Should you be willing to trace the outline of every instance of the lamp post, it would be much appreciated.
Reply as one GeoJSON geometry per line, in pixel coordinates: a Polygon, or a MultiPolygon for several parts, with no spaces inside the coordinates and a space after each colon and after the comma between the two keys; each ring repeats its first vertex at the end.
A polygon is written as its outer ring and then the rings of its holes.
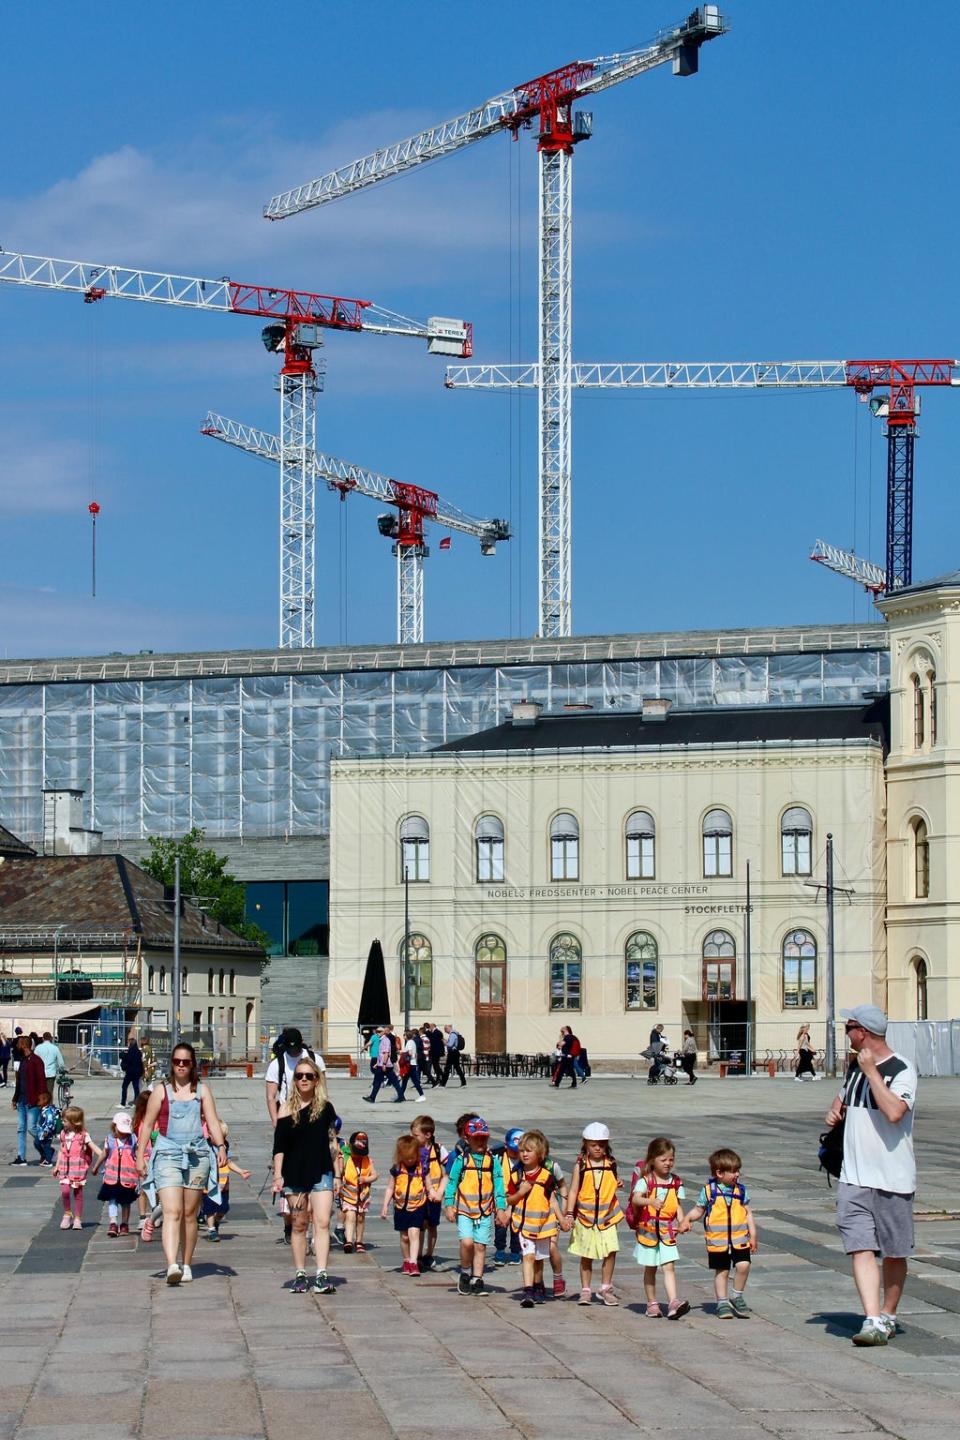
{"type": "Polygon", "coordinates": [[[410,940],[409,891],[409,865],[405,859],[404,864],[404,935],[403,958],[401,972],[403,1010],[404,1014],[404,1028],[405,1034],[410,1028],[410,956],[409,952],[410,940]]]}
{"type": "Polygon", "coordinates": [[[172,1048],[179,1043],[181,1036],[181,938],[180,913],[181,891],[181,863],[179,853],[174,858],[173,934],[173,957],[171,989],[172,1021],[171,1028],[172,1048]]]}
{"type": "Polygon", "coordinates": [[[753,1056],[754,1032],[752,1010],[752,942],[751,919],[751,884],[750,863],[749,858],[746,862],[746,903],[745,926],[745,992],[747,1005],[745,1075],[750,1076],[753,1072],[753,1056]]]}
{"type": "Polygon", "coordinates": [[[825,1070],[830,1077],[836,1074],[835,1032],[835,958],[834,915],[834,874],[833,835],[829,832],[826,837],[826,894],[827,916],[827,989],[826,1006],[827,1012],[825,1046],[825,1070]]]}

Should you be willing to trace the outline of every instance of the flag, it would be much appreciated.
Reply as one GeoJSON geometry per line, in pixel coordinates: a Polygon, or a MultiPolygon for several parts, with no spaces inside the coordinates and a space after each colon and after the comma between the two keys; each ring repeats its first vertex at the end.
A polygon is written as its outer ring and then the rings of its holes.
{"type": "Polygon", "coordinates": [[[441,550],[449,550],[451,547],[451,536],[444,536],[439,542],[438,548],[441,550]]]}

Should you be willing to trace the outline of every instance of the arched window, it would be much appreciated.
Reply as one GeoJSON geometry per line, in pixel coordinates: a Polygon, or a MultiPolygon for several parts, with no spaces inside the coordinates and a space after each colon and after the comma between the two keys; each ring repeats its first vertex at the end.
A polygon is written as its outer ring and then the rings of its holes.
{"type": "Polygon", "coordinates": [[[806,930],[794,930],[785,936],[782,948],[782,986],[783,1008],[816,1008],[817,1000],[816,988],[817,982],[817,950],[815,938],[806,930]]]}
{"type": "Polygon", "coordinates": [[[220,968],[218,976],[218,993],[222,996],[225,992],[225,974],[224,969],[220,968]]]}
{"type": "Polygon", "coordinates": [[[630,1010],[657,1009],[658,1000],[658,949],[654,937],[647,932],[639,931],[628,937],[625,948],[625,1009],[630,1010]]]}
{"type": "Polygon", "coordinates": [[[166,994],[166,966],[161,966],[159,970],[159,994],[166,994]]]}
{"type": "Polygon", "coordinates": [[[705,878],[732,877],[732,850],[733,826],[729,814],[721,809],[715,809],[708,812],[704,818],[702,826],[703,861],[703,873],[705,878]]]}
{"type": "Polygon", "coordinates": [[[476,861],[476,877],[478,882],[490,882],[504,880],[504,829],[502,821],[494,815],[483,815],[478,820],[475,829],[476,861]]]}
{"type": "MultiPolygon", "coordinates": [[[[562,812],[554,817],[550,827],[551,857],[551,880],[560,880],[575,881],[579,879],[579,825],[575,816],[567,812],[562,812]]],[[[574,1008],[579,1009],[579,1003],[574,1008]]]]}
{"type": "Polygon", "coordinates": [[[229,973],[229,993],[232,995],[236,995],[236,972],[232,968],[229,973]]]}
{"type": "Polygon", "coordinates": [[[147,985],[148,993],[153,994],[155,991],[155,971],[152,965],[148,967],[148,983],[147,985]]]}
{"type": "Polygon", "coordinates": [[[212,967],[208,971],[208,994],[212,995],[215,991],[214,982],[214,971],[212,967]]]}
{"type": "Polygon", "coordinates": [[[549,947],[549,971],[550,1011],[580,1011],[582,1002],[582,951],[579,941],[569,933],[555,935],[549,947]]]}
{"type": "Polygon", "coordinates": [[[411,883],[429,881],[429,827],[424,817],[414,815],[403,818],[400,827],[401,871],[400,878],[402,883],[405,877],[411,883]]]}
{"type": "Polygon", "coordinates": [[[791,807],[784,814],[781,820],[781,847],[782,873],[784,877],[793,875],[806,876],[811,875],[812,847],[812,821],[809,812],[801,807],[791,807]]]}
{"type": "Polygon", "coordinates": [[[184,995],[189,992],[189,973],[187,967],[182,967],[181,972],[181,994],[184,995]]]}
{"type": "Polygon", "coordinates": [[[494,934],[486,934],[479,939],[475,948],[476,974],[476,1002],[478,1007],[486,1009],[502,1009],[506,1002],[506,948],[501,936],[494,934]]]}
{"type": "Polygon", "coordinates": [[[922,683],[919,675],[915,672],[911,677],[913,700],[914,749],[919,750],[923,748],[925,737],[925,699],[922,683]]]}
{"type": "Polygon", "coordinates": [[[628,817],[625,828],[626,850],[626,876],[627,880],[655,878],[655,823],[652,816],[646,811],[636,810],[628,817]]]}
{"type": "MultiPolygon", "coordinates": [[[[428,939],[420,933],[410,933],[408,948],[407,982],[409,994],[409,1009],[419,1011],[430,1011],[433,1007],[433,979],[432,946],[428,939]]],[[[402,962],[404,941],[401,940],[399,954],[402,962]]]]}
{"type": "Polygon", "coordinates": [[[927,827],[923,819],[916,819],[911,824],[913,851],[914,899],[929,898],[929,844],[927,827]]]}
{"type": "Polygon", "coordinates": [[[734,939],[727,931],[715,930],[705,937],[702,949],[702,998],[706,1001],[724,1001],[736,998],[736,951],[734,939]]]}
{"type": "Polygon", "coordinates": [[[926,961],[918,956],[914,961],[916,989],[916,1013],[918,1021],[925,1021],[928,1017],[927,989],[928,969],[926,961]]]}

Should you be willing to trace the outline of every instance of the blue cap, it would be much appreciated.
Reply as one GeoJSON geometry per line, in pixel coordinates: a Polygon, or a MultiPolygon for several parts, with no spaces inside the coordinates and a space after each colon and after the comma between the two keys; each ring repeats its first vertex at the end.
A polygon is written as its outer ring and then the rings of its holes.
{"type": "Polygon", "coordinates": [[[505,1145],[511,1149],[516,1148],[522,1136],[525,1132],[520,1128],[512,1128],[505,1133],[505,1145]]]}

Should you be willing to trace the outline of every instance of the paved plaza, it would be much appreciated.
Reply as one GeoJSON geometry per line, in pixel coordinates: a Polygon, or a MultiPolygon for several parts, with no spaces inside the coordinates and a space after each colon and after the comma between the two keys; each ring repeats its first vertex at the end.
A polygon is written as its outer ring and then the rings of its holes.
{"type": "MultiPolygon", "coordinates": [[[[567,1298],[521,1310],[519,1268],[493,1270],[485,1300],[456,1294],[455,1229],[444,1223],[438,1248],[444,1268],[418,1278],[403,1276],[392,1224],[369,1221],[367,1256],[331,1255],[336,1295],[292,1295],[292,1266],[266,1182],[270,1140],[261,1079],[213,1082],[220,1111],[230,1124],[232,1152],[254,1177],[231,1182],[231,1209],[219,1247],[199,1239],[192,1287],[167,1289],[159,1240],[108,1239],[92,1181],[83,1233],[60,1231],[59,1189],[45,1170],[8,1168],[16,1137],[9,1101],[0,1105],[2,1220],[0,1228],[0,1440],[181,1440],[333,1434],[464,1439],[638,1434],[752,1440],[834,1436],[939,1440],[955,1426],[960,1382],[960,1212],[956,1179],[960,1081],[922,1081],[916,1135],[920,1175],[918,1247],[900,1314],[904,1332],[884,1349],[858,1350],[849,1341],[859,1321],[853,1284],[832,1223],[833,1195],[816,1166],[816,1142],[833,1087],[780,1080],[713,1080],[669,1090],[614,1077],[560,1093],[537,1081],[477,1079],[466,1088],[429,1092],[426,1106],[362,1105],[363,1082],[333,1075],[329,1088],[346,1130],[368,1128],[375,1165],[385,1175],[397,1132],[425,1109],[438,1120],[438,1137],[450,1144],[455,1116],[468,1107],[482,1111],[498,1139],[510,1125],[539,1125],[568,1174],[584,1122],[605,1120],[624,1177],[653,1134],[672,1136],[689,1198],[707,1175],[705,1158],[720,1143],[739,1149],[758,1221],[760,1245],[747,1293],[751,1320],[717,1321],[700,1226],[681,1241],[680,1287],[693,1309],[680,1323],[645,1318],[641,1276],[624,1226],[616,1276],[621,1309],[581,1308],[567,1298]]],[[[94,1139],[100,1144],[120,1095],[113,1081],[80,1079],[76,1089],[94,1139]]],[[[567,1258],[568,1295],[576,1292],[576,1260],[567,1258]]]]}

